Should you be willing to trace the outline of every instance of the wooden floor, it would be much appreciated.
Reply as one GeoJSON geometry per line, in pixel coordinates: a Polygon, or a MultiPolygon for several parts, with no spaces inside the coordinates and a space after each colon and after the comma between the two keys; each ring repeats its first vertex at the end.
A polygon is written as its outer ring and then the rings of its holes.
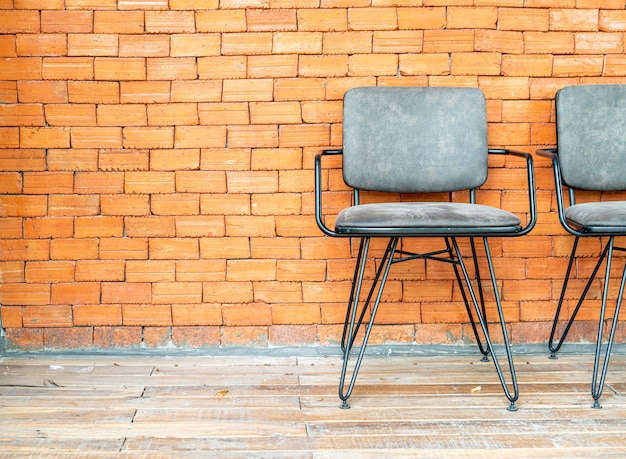
{"type": "Polygon", "coordinates": [[[483,363],[476,355],[400,356],[366,356],[349,410],[340,410],[336,392],[341,360],[337,355],[293,355],[189,356],[153,357],[148,356],[6,357],[0,360],[0,457],[148,457],[288,458],[435,457],[525,457],[626,457],[626,354],[613,355],[600,410],[591,408],[590,379],[593,355],[565,354],[555,361],[544,355],[515,355],[515,361],[521,393],[517,412],[509,412],[492,363],[483,363]]]}

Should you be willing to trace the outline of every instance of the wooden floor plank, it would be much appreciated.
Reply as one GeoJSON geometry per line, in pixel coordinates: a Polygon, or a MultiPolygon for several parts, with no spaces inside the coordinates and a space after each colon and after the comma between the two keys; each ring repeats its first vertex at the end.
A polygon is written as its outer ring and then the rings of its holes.
{"type": "Polygon", "coordinates": [[[591,409],[592,399],[590,394],[593,354],[567,354],[554,361],[545,355],[515,356],[520,392],[517,412],[510,412],[492,363],[473,355],[414,356],[366,356],[348,410],[340,410],[337,390],[341,361],[340,356],[232,356],[216,357],[66,356],[0,359],[0,457],[61,457],[66,458],[143,457],[148,458],[205,456],[235,458],[335,458],[384,457],[396,458],[527,457],[626,457],[626,355],[618,353],[612,357],[600,409],[591,409]]]}

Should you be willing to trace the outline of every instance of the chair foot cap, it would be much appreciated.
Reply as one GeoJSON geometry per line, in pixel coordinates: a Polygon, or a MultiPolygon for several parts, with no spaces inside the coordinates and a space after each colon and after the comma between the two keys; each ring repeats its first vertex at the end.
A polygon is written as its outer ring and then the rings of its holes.
{"type": "Polygon", "coordinates": [[[594,404],[593,402],[592,408],[597,409],[601,409],[602,407],[597,399],[594,399],[594,404]]]}
{"type": "Polygon", "coordinates": [[[340,407],[342,409],[350,409],[350,406],[345,399],[340,407]]]}
{"type": "Polygon", "coordinates": [[[515,402],[511,402],[510,406],[506,409],[509,411],[511,411],[513,412],[518,410],[517,405],[516,407],[515,402]]]}

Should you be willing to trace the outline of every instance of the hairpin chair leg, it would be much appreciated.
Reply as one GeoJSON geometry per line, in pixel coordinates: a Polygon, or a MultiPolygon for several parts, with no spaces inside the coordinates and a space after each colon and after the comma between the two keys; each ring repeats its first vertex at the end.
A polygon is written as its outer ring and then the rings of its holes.
{"type": "Polygon", "coordinates": [[[602,364],[602,369],[600,381],[597,380],[601,357],[603,329],[609,284],[610,271],[614,246],[614,237],[610,237],[608,244],[608,253],[601,309],[598,327],[598,332],[591,391],[594,402],[592,408],[601,408],[599,401],[602,393],[609,362],[615,332],[618,321],[619,313],[625,285],[626,275],[626,265],[622,275],[621,282],[610,332],[602,364]]]}
{"type": "Polygon", "coordinates": [[[483,239],[491,280],[493,286],[495,298],[503,340],[506,355],[511,379],[510,384],[513,390],[512,394],[501,367],[501,366],[490,337],[486,318],[478,302],[472,286],[471,281],[463,260],[455,238],[451,238],[454,247],[463,276],[473,303],[475,312],[477,316],[487,344],[489,352],[492,354],[494,364],[504,392],[510,403],[508,410],[513,411],[517,410],[515,403],[519,397],[519,393],[515,371],[502,308],[494,270],[487,239],[485,236],[483,239]]]}
{"type": "Polygon", "coordinates": [[[607,254],[609,249],[609,243],[606,244],[591,274],[574,310],[571,315],[561,335],[555,345],[555,336],[567,288],[569,282],[579,240],[577,235],[574,241],[563,284],[552,327],[548,345],[551,353],[550,358],[557,359],[556,353],[560,350],[579,310],[595,278],[597,273],[607,254]]]}
{"type": "Polygon", "coordinates": [[[390,239],[366,300],[362,304],[361,314],[358,313],[358,309],[370,241],[369,237],[362,240],[350,298],[342,340],[342,349],[344,353],[339,388],[339,396],[342,401],[341,409],[351,408],[347,402],[353,390],[371,331],[390,268],[399,239],[394,237],[390,239]],[[350,381],[346,390],[346,379],[348,375],[348,363],[350,359],[350,354],[360,326],[369,307],[370,301],[376,291],[376,296],[364,334],[362,342],[350,377],[350,381]]]}
{"type": "MultiPolygon", "coordinates": [[[[453,263],[455,275],[465,306],[470,322],[479,350],[483,356],[481,360],[485,362],[489,361],[488,356],[490,351],[484,347],[478,331],[470,303],[465,290],[464,283],[461,278],[458,267],[459,263],[455,260],[451,246],[448,238],[445,238],[447,248],[450,259],[453,263]]],[[[470,238],[470,242],[472,251],[472,256],[474,263],[475,275],[477,282],[477,286],[479,293],[480,301],[482,308],[483,316],[486,317],[486,309],[479,267],[475,247],[474,238],[470,238]]],[[[488,324],[486,321],[485,323],[488,328],[488,324]]]]}

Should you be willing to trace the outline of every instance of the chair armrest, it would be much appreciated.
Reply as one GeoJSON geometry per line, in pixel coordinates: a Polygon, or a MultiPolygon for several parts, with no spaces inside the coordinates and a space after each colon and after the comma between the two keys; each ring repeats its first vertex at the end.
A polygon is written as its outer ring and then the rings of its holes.
{"type": "Polygon", "coordinates": [[[338,149],[330,149],[328,150],[324,150],[315,156],[315,217],[317,225],[323,233],[329,236],[345,236],[330,229],[324,224],[323,219],[322,190],[322,157],[333,155],[342,155],[344,150],[338,149]]]}
{"type": "Polygon", "coordinates": [[[529,212],[530,218],[525,227],[518,233],[515,235],[522,235],[526,234],[532,230],[536,223],[537,218],[536,201],[536,191],[534,173],[534,163],[532,155],[528,153],[506,149],[489,149],[488,154],[497,154],[515,156],[526,159],[527,181],[529,201],[529,212]]]}
{"type": "Polygon", "coordinates": [[[540,156],[551,158],[553,159],[558,156],[558,152],[557,148],[547,148],[543,149],[539,149],[535,152],[540,156]]]}

